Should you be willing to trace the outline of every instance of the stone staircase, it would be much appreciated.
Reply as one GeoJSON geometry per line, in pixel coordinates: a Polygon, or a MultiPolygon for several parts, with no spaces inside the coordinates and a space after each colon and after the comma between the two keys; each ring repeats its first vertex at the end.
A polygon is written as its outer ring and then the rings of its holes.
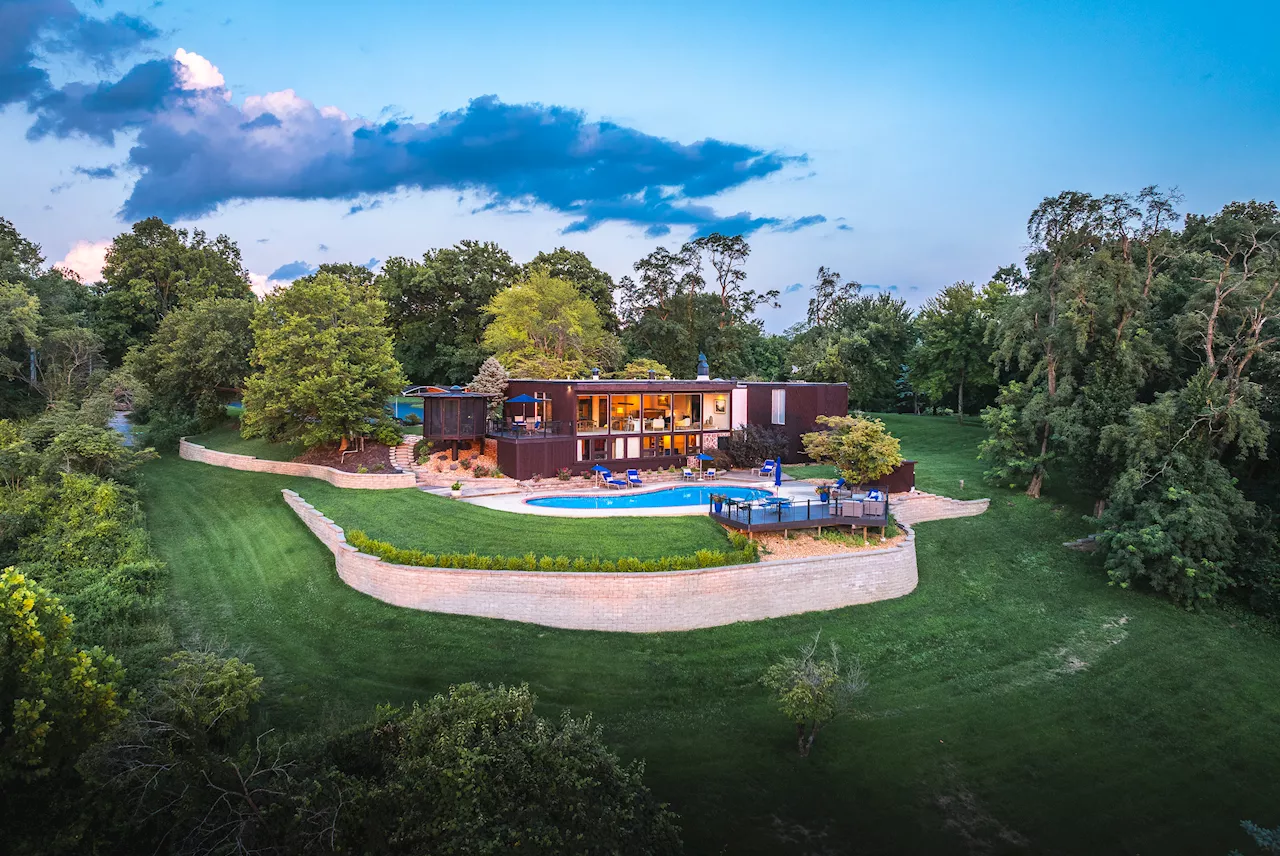
{"type": "Polygon", "coordinates": [[[405,472],[411,472],[415,474],[419,488],[432,484],[424,470],[417,465],[415,455],[417,443],[422,439],[420,436],[407,435],[402,438],[402,442],[392,450],[392,462],[394,466],[405,472]]]}
{"type": "Polygon", "coordinates": [[[935,520],[981,515],[987,509],[991,500],[986,498],[967,501],[921,492],[891,496],[890,503],[890,510],[896,519],[908,525],[935,520]]]}

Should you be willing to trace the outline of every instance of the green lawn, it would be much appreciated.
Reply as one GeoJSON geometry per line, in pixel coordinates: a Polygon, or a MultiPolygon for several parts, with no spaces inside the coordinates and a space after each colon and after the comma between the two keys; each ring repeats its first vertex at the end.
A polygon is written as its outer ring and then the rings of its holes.
{"type": "Polygon", "coordinates": [[[784,465],[782,469],[784,473],[798,480],[837,479],[838,475],[835,467],[831,465],[810,464],[808,465],[784,465]]]}
{"type": "Polygon", "coordinates": [[[299,456],[303,450],[301,444],[287,443],[272,443],[263,439],[243,439],[240,434],[239,423],[218,428],[204,434],[188,437],[190,441],[217,451],[256,457],[264,460],[289,461],[299,456]]]}
{"type": "MultiPolygon", "coordinates": [[[[633,635],[563,631],[506,622],[427,614],[391,607],[347,589],[335,576],[331,558],[279,499],[278,488],[291,485],[323,509],[331,494],[320,482],[222,470],[167,458],[147,465],[144,498],[156,547],[170,565],[172,618],[181,637],[213,640],[252,660],[266,678],[265,724],[289,730],[333,727],[369,713],[377,702],[403,703],[461,681],[530,683],[544,712],[592,713],[621,755],[645,758],[647,783],[681,814],[689,853],[697,854],[936,853],[1220,854],[1248,844],[1238,820],[1280,824],[1280,682],[1280,638],[1258,620],[1228,610],[1191,615],[1150,594],[1107,587],[1097,558],[1063,550],[1060,543],[1090,530],[1073,507],[982,488],[975,448],[981,429],[942,418],[886,417],[916,466],[920,488],[952,495],[994,497],[990,511],[981,517],[924,524],[917,530],[921,587],[909,597],[868,606],[680,634],[633,635]],[[819,631],[861,658],[871,683],[861,715],[824,730],[811,759],[796,758],[791,731],[756,681],[766,665],[819,631]]],[[[498,518],[453,536],[475,543],[547,524],[498,518]]],[[[668,519],[652,519],[652,538],[667,538],[668,519]]],[[[422,503],[424,529],[430,526],[436,503],[422,503]]]]}
{"type": "Polygon", "coordinates": [[[724,530],[707,517],[673,517],[661,519],[635,517],[575,519],[516,514],[491,510],[428,494],[415,489],[388,491],[349,490],[314,481],[295,488],[303,497],[345,529],[361,529],[371,537],[405,548],[414,548],[435,553],[476,552],[482,555],[518,556],[527,554],[612,559],[630,556],[643,559],[692,554],[700,549],[732,549],[724,530]]]}

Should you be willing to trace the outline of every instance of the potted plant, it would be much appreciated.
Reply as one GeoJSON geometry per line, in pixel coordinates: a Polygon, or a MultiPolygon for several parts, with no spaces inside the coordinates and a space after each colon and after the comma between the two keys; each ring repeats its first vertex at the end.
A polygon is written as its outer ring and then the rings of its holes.
{"type": "Polygon", "coordinates": [[[815,491],[820,499],[824,503],[829,501],[831,488],[829,483],[821,483],[815,487],[815,491]]]}
{"type": "Polygon", "coordinates": [[[726,497],[724,494],[711,494],[710,498],[714,512],[714,513],[719,514],[723,513],[723,508],[726,497]]]}
{"type": "Polygon", "coordinates": [[[460,481],[455,481],[451,486],[451,497],[457,499],[461,497],[462,487],[463,487],[460,481]]]}

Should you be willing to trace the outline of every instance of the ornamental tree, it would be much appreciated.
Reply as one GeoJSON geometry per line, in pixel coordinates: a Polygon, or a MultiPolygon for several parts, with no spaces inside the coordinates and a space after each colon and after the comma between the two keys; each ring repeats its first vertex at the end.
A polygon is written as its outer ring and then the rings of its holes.
{"type": "Polygon", "coordinates": [[[785,657],[769,668],[761,678],[761,683],[773,692],[775,700],[784,714],[796,725],[798,752],[803,757],[809,756],[818,732],[836,719],[852,711],[854,700],[865,691],[867,683],[858,662],[842,665],[839,647],[832,641],[829,646],[830,659],[822,660],[816,657],[820,639],[820,631],[810,643],[801,647],[799,657],[785,657]]]}
{"type": "Polygon", "coordinates": [[[477,373],[468,386],[469,391],[499,396],[490,400],[488,407],[490,417],[498,417],[501,413],[502,401],[508,386],[509,378],[506,370],[498,360],[492,356],[485,359],[477,373]]]}
{"type": "Polygon", "coordinates": [[[388,443],[395,442],[399,432],[385,415],[384,406],[389,397],[397,394],[408,383],[393,353],[392,339],[384,323],[386,306],[373,289],[324,272],[296,281],[293,285],[270,294],[258,307],[252,323],[254,346],[250,360],[258,371],[246,381],[242,430],[244,437],[262,437],[275,441],[299,440],[307,447],[338,442],[344,450],[351,438],[371,436],[388,443]]]}
{"type": "Polygon", "coordinates": [[[0,572],[0,784],[41,778],[75,761],[79,754],[125,716],[117,686],[124,673],[116,660],[98,649],[84,650],[73,643],[72,618],[51,593],[11,567],[0,572]]]}
{"type": "Polygon", "coordinates": [[[853,485],[866,484],[891,473],[902,461],[899,440],[890,434],[881,420],[844,416],[839,417],[819,416],[816,420],[818,424],[826,426],[826,430],[804,434],[802,440],[805,452],[815,461],[834,465],[847,482],[853,485]]]}

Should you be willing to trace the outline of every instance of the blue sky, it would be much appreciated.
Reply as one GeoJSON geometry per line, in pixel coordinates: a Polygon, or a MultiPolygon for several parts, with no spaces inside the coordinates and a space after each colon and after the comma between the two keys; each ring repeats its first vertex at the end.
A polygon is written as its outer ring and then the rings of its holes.
{"type": "Polygon", "coordinates": [[[1235,4],[1228,16],[1191,3],[642,3],[475,3],[191,2],[71,4],[70,0],[0,0],[0,212],[43,246],[48,258],[91,269],[102,244],[134,218],[152,213],[237,240],[257,280],[330,261],[373,261],[470,238],[496,240],[520,260],[561,244],[584,251],[617,278],[658,243],[672,245],[709,228],[751,230],[750,283],[787,292],[765,321],[775,331],[800,318],[819,264],[864,282],[893,286],[915,306],[953,280],[978,280],[1023,254],[1025,218],[1041,198],[1067,188],[1103,193],[1157,184],[1182,188],[1188,210],[1210,211],[1235,198],[1280,198],[1280,55],[1272,41],[1280,16],[1274,4],[1235,4]]]}

